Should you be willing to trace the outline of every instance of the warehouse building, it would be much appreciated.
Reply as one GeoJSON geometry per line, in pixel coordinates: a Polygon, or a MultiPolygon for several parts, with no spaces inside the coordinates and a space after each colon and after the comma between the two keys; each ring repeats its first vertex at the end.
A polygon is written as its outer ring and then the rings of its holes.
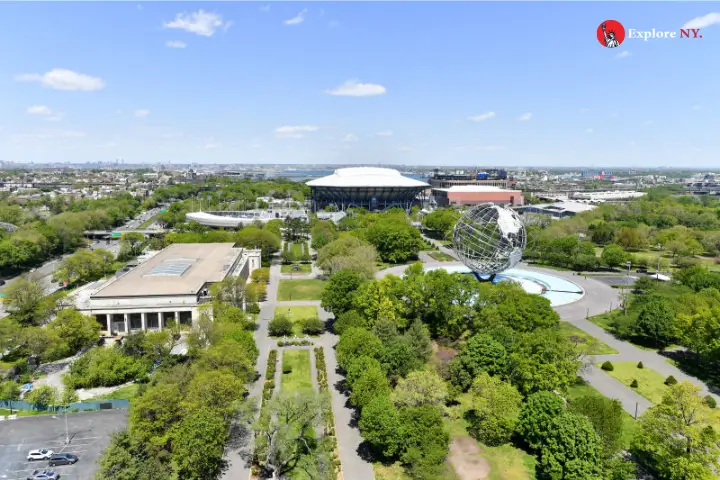
{"type": "Polygon", "coordinates": [[[486,203],[511,206],[523,206],[523,196],[521,190],[510,190],[488,185],[460,185],[447,188],[432,188],[432,197],[435,203],[439,207],[456,206],[468,206],[486,203]]]}
{"type": "Polygon", "coordinates": [[[189,325],[195,322],[199,316],[199,306],[209,300],[209,287],[231,275],[247,279],[253,271],[261,266],[260,250],[248,250],[235,247],[233,243],[208,243],[204,244],[173,244],[129,271],[78,295],[76,308],[86,314],[93,315],[102,326],[106,335],[125,334],[140,330],[161,330],[171,322],[189,325]]]}

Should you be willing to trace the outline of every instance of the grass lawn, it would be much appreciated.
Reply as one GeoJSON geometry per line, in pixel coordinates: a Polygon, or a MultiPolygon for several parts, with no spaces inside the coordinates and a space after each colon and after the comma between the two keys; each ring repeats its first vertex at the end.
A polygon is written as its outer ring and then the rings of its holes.
{"type": "Polygon", "coordinates": [[[483,455],[489,463],[491,469],[487,480],[529,480],[535,478],[535,468],[537,461],[535,457],[511,445],[504,445],[496,447],[481,446],[483,455]]]}
{"type": "Polygon", "coordinates": [[[134,398],[137,394],[138,389],[139,385],[135,384],[131,384],[114,391],[106,395],[92,398],[84,401],[86,401],[112,400],[117,399],[130,399],[134,398]]]}
{"type": "Polygon", "coordinates": [[[277,300],[280,301],[308,300],[320,300],[323,292],[325,281],[316,279],[288,280],[280,279],[277,300]]]}
{"type": "Polygon", "coordinates": [[[649,400],[654,404],[661,403],[663,395],[667,388],[664,384],[665,377],[654,371],[646,367],[642,369],[637,368],[637,362],[612,362],[614,367],[614,371],[606,371],[604,372],[616,379],[628,387],[635,378],[638,382],[638,387],[634,389],[641,395],[649,400]]]}
{"type": "MultiPolygon", "coordinates": [[[[406,474],[402,465],[398,462],[391,464],[385,464],[378,462],[374,462],[373,467],[376,480],[412,480],[411,477],[406,474]]],[[[459,480],[459,477],[455,473],[451,465],[446,460],[444,472],[442,474],[443,480],[459,480]]]]}
{"type": "Polygon", "coordinates": [[[140,229],[144,229],[149,227],[155,220],[159,218],[159,214],[156,215],[150,218],[141,224],[138,228],[140,229]]]}
{"type": "Polygon", "coordinates": [[[429,256],[434,259],[438,261],[444,262],[447,261],[457,261],[455,258],[450,255],[440,251],[435,251],[433,252],[429,252],[429,256]]]}
{"type": "MultiPolygon", "coordinates": [[[[48,414],[53,414],[55,413],[50,411],[32,410],[17,410],[13,409],[11,413],[19,416],[17,417],[34,416],[48,414]]],[[[0,409],[0,416],[4,416],[6,417],[11,414],[9,409],[0,409]]]]}
{"type": "Polygon", "coordinates": [[[293,334],[299,337],[304,335],[302,332],[302,327],[299,322],[301,319],[312,317],[318,317],[318,309],[314,306],[291,306],[289,307],[276,307],[274,315],[289,315],[290,319],[293,323],[293,334]]]}
{"type": "Polygon", "coordinates": [[[312,391],[310,352],[309,350],[282,350],[282,364],[283,372],[287,367],[291,367],[291,373],[282,373],[281,382],[281,388],[283,392],[304,391],[312,391]]]}
{"type": "Polygon", "coordinates": [[[289,265],[281,265],[281,274],[287,274],[285,275],[294,274],[307,274],[311,273],[311,264],[293,264],[289,265]],[[296,266],[300,269],[298,270],[294,270],[293,267],[296,266]]]}
{"type": "Polygon", "coordinates": [[[292,258],[299,259],[302,255],[302,245],[299,243],[291,243],[289,247],[289,251],[291,259],[292,258]]]}
{"type": "MultiPolygon", "coordinates": [[[[601,393],[586,383],[585,381],[578,377],[577,382],[569,387],[567,398],[570,402],[574,399],[586,396],[593,396],[604,397],[601,393]]],[[[625,449],[629,448],[636,431],[639,426],[638,422],[629,414],[626,411],[623,416],[623,427],[622,444],[625,449]]]]}
{"type": "Polygon", "coordinates": [[[579,351],[585,354],[596,355],[615,354],[619,353],[616,350],[571,324],[563,321],[560,324],[560,329],[569,339],[574,344],[576,344],[579,351]]]}

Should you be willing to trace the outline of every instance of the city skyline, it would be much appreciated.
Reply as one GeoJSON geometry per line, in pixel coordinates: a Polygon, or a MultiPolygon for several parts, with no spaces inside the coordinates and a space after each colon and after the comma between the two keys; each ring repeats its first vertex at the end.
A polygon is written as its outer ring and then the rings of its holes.
{"type": "Polygon", "coordinates": [[[6,60],[0,66],[0,159],[22,163],[79,163],[125,159],[126,164],[186,163],[329,165],[357,164],[421,166],[443,165],[532,166],[595,168],[618,166],[645,168],[681,163],[699,169],[715,166],[720,139],[716,85],[720,83],[719,59],[720,17],[709,3],[451,3],[123,3],[3,4],[4,15],[0,19],[0,39],[6,46],[6,60]],[[599,23],[615,18],[628,29],[678,31],[681,27],[701,28],[703,39],[626,39],[616,50],[601,47],[594,36],[599,23]]]}

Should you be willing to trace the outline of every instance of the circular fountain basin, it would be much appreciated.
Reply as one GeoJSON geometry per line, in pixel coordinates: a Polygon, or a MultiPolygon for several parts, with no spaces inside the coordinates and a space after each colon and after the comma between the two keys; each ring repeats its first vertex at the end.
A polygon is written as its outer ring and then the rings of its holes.
{"type": "MultiPolygon", "coordinates": [[[[517,283],[528,293],[540,295],[548,299],[553,307],[565,305],[578,301],[584,296],[584,290],[575,283],[561,277],[549,274],[518,268],[511,268],[495,275],[494,283],[505,281],[512,281],[517,283]]],[[[471,275],[475,275],[469,268],[463,265],[448,265],[442,266],[427,267],[423,270],[428,271],[442,269],[450,273],[458,273],[471,275]]]]}

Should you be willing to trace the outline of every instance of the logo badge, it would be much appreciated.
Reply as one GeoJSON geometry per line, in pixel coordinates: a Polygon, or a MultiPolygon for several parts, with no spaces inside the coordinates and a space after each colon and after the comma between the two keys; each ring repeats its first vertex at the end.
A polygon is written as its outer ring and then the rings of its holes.
{"type": "Polygon", "coordinates": [[[623,26],[620,22],[613,20],[606,20],[599,25],[597,29],[597,38],[601,45],[608,48],[617,48],[622,44],[625,38],[625,30],[623,26]]]}

